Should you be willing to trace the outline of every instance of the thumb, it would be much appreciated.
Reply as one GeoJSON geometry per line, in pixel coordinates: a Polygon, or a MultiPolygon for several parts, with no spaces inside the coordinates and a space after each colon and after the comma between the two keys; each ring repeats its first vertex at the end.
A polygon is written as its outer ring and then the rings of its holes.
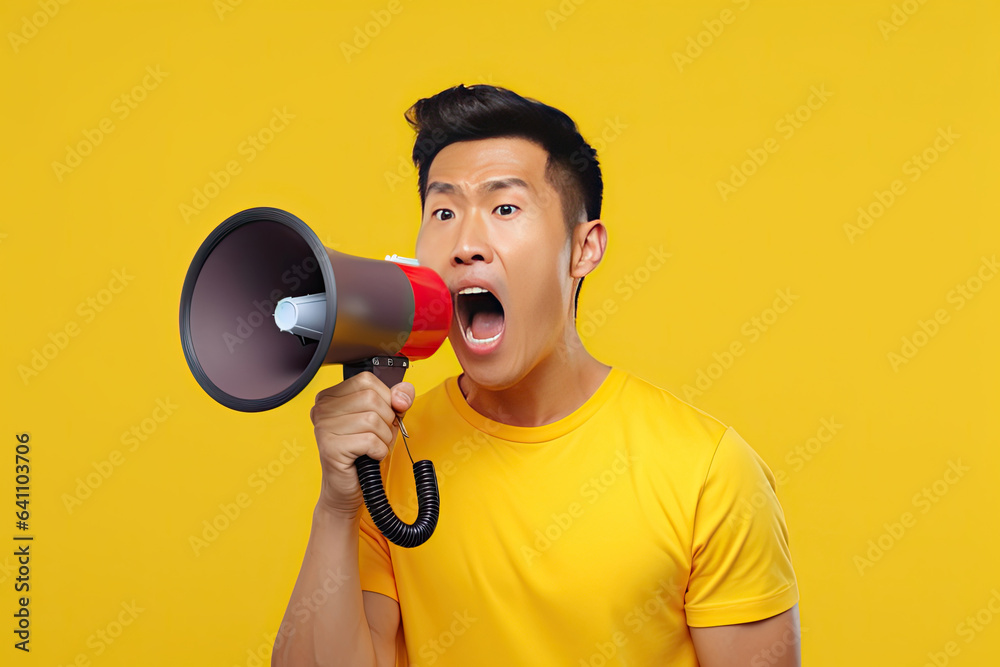
{"type": "Polygon", "coordinates": [[[415,389],[413,385],[408,382],[402,382],[392,387],[391,393],[391,404],[394,411],[401,417],[402,417],[413,403],[415,396],[415,389]]]}

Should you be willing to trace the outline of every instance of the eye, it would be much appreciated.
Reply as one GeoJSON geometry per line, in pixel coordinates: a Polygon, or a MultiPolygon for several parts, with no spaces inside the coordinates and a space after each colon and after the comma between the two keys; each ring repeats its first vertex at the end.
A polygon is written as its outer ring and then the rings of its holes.
{"type": "Polygon", "coordinates": [[[515,205],[504,204],[496,207],[495,212],[502,216],[508,216],[513,214],[518,209],[515,205]]]}
{"type": "Polygon", "coordinates": [[[454,212],[448,209],[437,209],[432,213],[432,217],[439,220],[443,221],[453,219],[455,216],[454,212]]]}

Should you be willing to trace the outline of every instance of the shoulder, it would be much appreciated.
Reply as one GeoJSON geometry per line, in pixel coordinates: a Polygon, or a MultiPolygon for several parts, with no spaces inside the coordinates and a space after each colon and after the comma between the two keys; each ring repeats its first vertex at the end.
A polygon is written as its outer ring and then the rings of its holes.
{"type": "Polygon", "coordinates": [[[646,393],[661,405],[665,413],[669,415],[670,429],[675,437],[679,438],[697,451],[703,463],[707,463],[711,470],[720,475],[734,474],[737,469],[744,475],[757,476],[761,473],[774,487],[774,480],[771,470],[761,456],[742,436],[737,429],[666,390],[633,376],[632,383],[637,391],[646,393]]]}
{"type": "Polygon", "coordinates": [[[667,436],[693,444],[697,443],[702,447],[709,446],[713,448],[717,445],[729,427],[726,423],[669,391],[627,371],[620,371],[624,376],[618,402],[618,409],[631,416],[628,421],[633,422],[637,421],[646,422],[667,436]]]}
{"type": "Polygon", "coordinates": [[[627,371],[619,370],[620,384],[601,411],[602,437],[622,444],[653,486],[661,493],[674,494],[694,502],[710,470],[720,444],[730,429],[726,423],[662,387],[627,371]]]}

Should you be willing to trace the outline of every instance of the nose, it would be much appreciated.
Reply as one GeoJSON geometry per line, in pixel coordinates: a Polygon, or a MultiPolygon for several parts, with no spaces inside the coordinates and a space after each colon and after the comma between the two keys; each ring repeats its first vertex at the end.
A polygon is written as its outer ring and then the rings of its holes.
{"type": "Polygon", "coordinates": [[[476,260],[488,263],[493,261],[493,252],[489,241],[485,223],[476,215],[470,215],[462,222],[451,253],[452,257],[451,262],[452,266],[473,264],[476,260]]]}

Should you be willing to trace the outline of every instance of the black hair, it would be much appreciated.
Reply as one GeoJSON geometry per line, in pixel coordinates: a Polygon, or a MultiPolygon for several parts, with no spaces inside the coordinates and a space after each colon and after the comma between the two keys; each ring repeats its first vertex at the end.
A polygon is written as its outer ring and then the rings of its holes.
{"type": "MultiPolygon", "coordinates": [[[[418,171],[418,186],[422,209],[425,203],[428,174],[432,162],[440,150],[454,142],[500,137],[519,137],[536,143],[547,151],[546,179],[559,194],[567,230],[571,232],[584,215],[586,221],[600,219],[603,193],[603,181],[596,151],[582,137],[575,122],[564,112],[533,99],[524,97],[505,88],[482,84],[467,86],[461,84],[415,102],[405,113],[406,120],[417,133],[412,154],[413,162],[418,171]]],[[[575,297],[575,310],[583,280],[581,279],[575,297]]]]}

